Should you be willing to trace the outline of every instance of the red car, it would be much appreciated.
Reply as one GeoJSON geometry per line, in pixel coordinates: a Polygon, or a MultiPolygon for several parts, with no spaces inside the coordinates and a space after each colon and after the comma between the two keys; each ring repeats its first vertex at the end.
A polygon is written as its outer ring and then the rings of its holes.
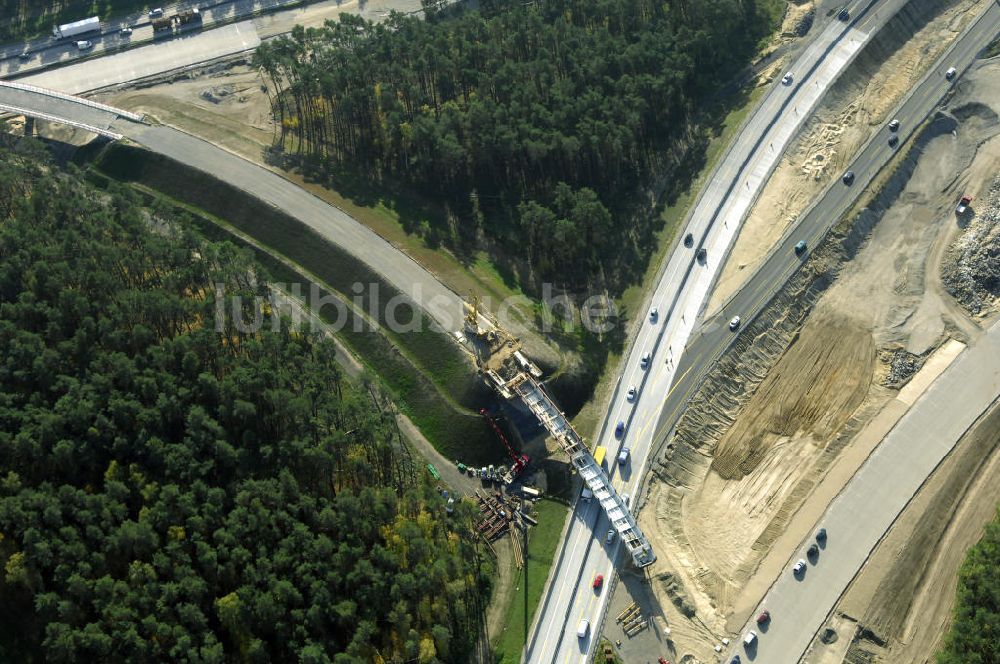
{"type": "Polygon", "coordinates": [[[661,657],[658,658],[658,663],[661,664],[671,664],[665,658],[661,657]]]}
{"type": "Polygon", "coordinates": [[[602,587],[604,578],[602,574],[597,574],[594,579],[592,586],[594,590],[600,590],[602,587]]]}
{"type": "Polygon", "coordinates": [[[768,610],[765,610],[757,616],[756,621],[758,625],[763,625],[770,621],[770,614],[768,610]]]}

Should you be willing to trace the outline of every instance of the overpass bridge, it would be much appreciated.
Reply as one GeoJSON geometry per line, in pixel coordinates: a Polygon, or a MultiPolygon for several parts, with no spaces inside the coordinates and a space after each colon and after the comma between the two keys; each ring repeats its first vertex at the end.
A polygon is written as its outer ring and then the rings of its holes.
{"type": "Polygon", "coordinates": [[[36,86],[9,81],[0,80],[0,111],[9,114],[23,115],[27,117],[60,123],[75,127],[115,140],[121,139],[124,135],[112,129],[113,123],[122,119],[137,123],[143,122],[144,116],[72,95],[36,86]]]}

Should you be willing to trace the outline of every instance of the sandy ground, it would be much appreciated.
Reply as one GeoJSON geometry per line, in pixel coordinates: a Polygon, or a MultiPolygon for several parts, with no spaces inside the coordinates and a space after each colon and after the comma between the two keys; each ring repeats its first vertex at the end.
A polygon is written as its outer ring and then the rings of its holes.
{"type": "MultiPolygon", "coordinates": [[[[688,437],[708,441],[684,455],[677,453],[664,463],[663,482],[653,483],[640,523],[661,556],[649,575],[673,574],[679,588],[672,595],[651,584],[676,636],[677,653],[712,662],[714,644],[741,625],[832,499],[890,428],[966,344],[976,342],[981,327],[942,290],[939,273],[943,251],[961,229],[952,209],[960,193],[988,187],[1000,165],[1000,124],[993,110],[1000,110],[1000,62],[989,61],[974,68],[948,105],[959,120],[957,131],[931,138],[917,155],[914,171],[851,261],[819,299],[774,365],[737,366],[744,377],[715,375],[715,397],[697,400],[677,429],[688,437]],[[693,620],[671,614],[678,595],[697,610],[693,620]],[[896,381],[890,361],[900,356],[912,366],[896,381]]],[[[814,662],[840,662],[848,649],[854,623],[865,611],[846,612],[832,627],[842,637],[816,651],[814,662]]],[[[895,629],[900,635],[899,649],[924,632],[916,613],[915,618],[895,629]]],[[[903,661],[894,649],[885,662],[903,661]]],[[[940,616],[939,607],[928,605],[927,611],[940,616]]],[[[935,564],[943,570],[954,570],[944,561],[935,564]]],[[[818,247],[815,260],[825,260],[818,247]]]]}
{"type": "Polygon", "coordinates": [[[952,0],[941,3],[940,16],[895,49],[891,35],[879,37],[832,87],[814,116],[803,127],[800,134],[777,167],[745,222],[712,294],[707,310],[714,311],[744,283],[796,218],[831,180],[839,177],[845,164],[873,133],[889,120],[889,113],[968,23],[990,0],[952,0]]]}

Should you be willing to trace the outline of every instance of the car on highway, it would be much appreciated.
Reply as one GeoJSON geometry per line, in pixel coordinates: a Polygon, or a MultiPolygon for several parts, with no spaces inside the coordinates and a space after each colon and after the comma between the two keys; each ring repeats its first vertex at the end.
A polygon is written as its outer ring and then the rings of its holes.
{"type": "Polygon", "coordinates": [[[743,642],[744,646],[748,648],[752,647],[756,642],[757,638],[757,634],[754,630],[750,630],[744,637],[743,642]]]}
{"type": "Polygon", "coordinates": [[[617,459],[619,465],[623,465],[627,463],[630,455],[630,447],[624,447],[620,452],[617,459]]]}
{"type": "Polygon", "coordinates": [[[899,136],[894,134],[890,136],[888,140],[888,144],[889,146],[894,148],[898,145],[899,141],[899,136]]]}
{"type": "Polygon", "coordinates": [[[592,584],[593,589],[598,591],[602,588],[603,584],[604,578],[602,574],[597,574],[594,578],[592,584]]]}
{"type": "Polygon", "coordinates": [[[133,28],[129,26],[125,26],[121,28],[120,33],[121,36],[126,37],[131,36],[133,32],[133,28]]]}
{"type": "Polygon", "coordinates": [[[759,625],[763,625],[767,624],[770,620],[770,614],[768,610],[763,610],[757,617],[755,622],[759,625]]]}
{"type": "Polygon", "coordinates": [[[609,529],[606,536],[606,544],[610,544],[614,541],[615,535],[615,530],[613,529],[609,529]]]}
{"type": "Polygon", "coordinates": [[[946,71],[945,76],[946,80],[952,80],[955,76],[957,72],[956,68],[955,67],[951,67],[946,71]]]}
{"type": "Polygon", "coordinates": [[[845,22],[849,21],[850,17],[850,12],[846,9],[842,9],[838,15],[838,19],[845,22]]]}
{"type": "Polygon", "coordinates": [[[652,353],[648,352],[643,355],[640,362],[641,369],[647,369],[650,363],[651,359],[651,354],[652,353]]]}
{"type": "Polygon", "coordinates": [[[658,317],[658,309],[654,307],[651,311],[650,310],[649,317],[651,323],[655,323],[657,321],[658,317]]]}
{"type": "Polygon", "coordinates": [[[19,53],[18,57],[22,62],[27,61],[31,59],[31,53],[27,51],[26,51],[19,53]]]}
{"type": "Polygon", "coordinates": [[[896,132],[900,125],[900,121],[897,119],[893,119],[888,125],[888,129],[892,132],[896,132]]]}
{"type": "Polygon", "coordinates": [[[684,246],[690,248],[693,244],[694,239],[692,233],[687,233],[684,238],[684,246]]]}
{"type": "Polygon", "coordinates": [[[163,17],[164,11],[162,8],[154,8],[148,12],[148,17],[151,19],[163,17]]]}
{"type": "Polygon", "coordinates": [[[734,655],[730,662],[730,664],[741,664],[741,659],[739,655],[734,655]]]}
{"type": "Polygon", "coordinates": [[[795,245],[794,250],[797,255],[801,255],[805,252],[807,248],[807,244],[805,240],[801,240],[795,245]]]}
{"type": "Polygon", "coordinates": [[[729,323],[729,327],[730,331],[734,331],[738,329],[741,323],[741,319],[738,315],[733,317],[729,323]]]}
{"type": "Polygon", "coordinates": [[[627,401],[631,402],[635,401],[637,395],[637,391],[635,386],[630,386],[626,394],[627,401]]]}
{"type": "Polygon", "coordinates": [[[783,85],[791,85],[793,81],[793,75],[790,71],[782,77],[781,81],[783,85]]]}
{"type": "Polygon", "coordinates": [[[582,619],[578,626],[577,634],[578,638],[583,639],[588,635],[590,626],[588,619],[582,619]]]}
{"type": "Polygon", "coordinates": [[[705,248],[700,248],[696,255],[698,261],[704,263],[707,257],[707,252],[705,248]]]}
{"type": "Polygon", "coordinates": [[[856,175],[852,171],[848,171],[843,175],[842,180],[844,184],[849,186],[853,183],[856,175]]]}
{"type": "Polygon", "coordinates": [[[87,50],[93,47],[93,42],[89,40],[81,40],[76,42],[76,47],[81,51],[87,50]]]}
{"type": "Polygon", "coordinates": [[[827,532],[825,528],[821,527],[816,533],[815,537],[817,541],[821,543],[827,540],[827,532]]]}
{"type": "Polygon", "coordinates": [[[630,496],[627,492],[621,496],[623,502],[625,506],[629,506],[630,496]]]}
{"type": "Polygon", "coordinates": [[[616,426],[615,431],[615,435],[617,438],[621,438],[624,432],[625,426],[623,421],[619,421],[616,426]]]}
{"type": "Polygon", "coordinates": [[[807,556],[812,559],[816,558],[819,554],[819,550],[818,545],[814,543],[810,545],[807,551],[807,556]]]}
{"type": "Polygon", "coordinates": [[[807,565],[805,559],[799,559],[795,564],[792,571],[796,575],[800,574],[805,571],[807,565]]]}

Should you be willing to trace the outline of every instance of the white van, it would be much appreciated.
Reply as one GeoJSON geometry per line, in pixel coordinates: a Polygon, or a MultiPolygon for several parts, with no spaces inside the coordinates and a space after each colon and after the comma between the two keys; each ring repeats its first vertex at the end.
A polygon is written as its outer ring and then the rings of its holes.
{"type": "Polygon", "coordinates": [[[584,638],[588,635],[589,631],[589,621],[586,619],[582,619],[579,624],[578,628],[577,633],[578,638],[584,638]]]}

